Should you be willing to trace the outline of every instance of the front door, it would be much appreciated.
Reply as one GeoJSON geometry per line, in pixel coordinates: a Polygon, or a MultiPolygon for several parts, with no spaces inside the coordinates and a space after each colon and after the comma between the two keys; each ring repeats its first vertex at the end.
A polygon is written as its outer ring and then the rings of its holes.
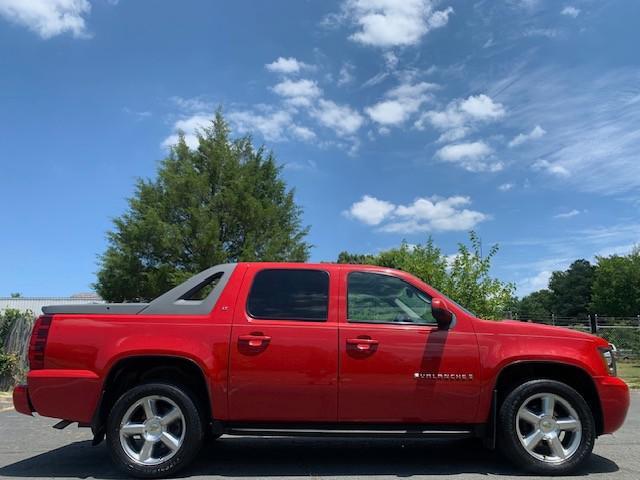
{"type": "Polygon", "coordinates": [[[235,309],[230,348],[229,383],[229,420],[236,421],[278,422],[335,422],[337,418],[337,364],[338,360],[337,341],[337,278],[331,278],[330,272],[321,269],[251,266],[245,276],[235,309]]]}
{"type": "Polygon", "coordinates": [[[339,422],[417,423],[470,423],[474,421],[480,388],[478,378],[478,349],[475,335],[469,322],[462,321],[462,314],[449,331],[438,330],[435,319],[431,315],[430,296],[424,289],[396,276],[368,271],[343,271],[340,286],[346,294],[346,303],[340,309],[339,422]]]}

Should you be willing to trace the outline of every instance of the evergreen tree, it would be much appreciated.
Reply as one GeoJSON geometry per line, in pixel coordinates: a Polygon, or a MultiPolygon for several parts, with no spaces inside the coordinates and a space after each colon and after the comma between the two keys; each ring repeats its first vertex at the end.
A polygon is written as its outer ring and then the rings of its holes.
{"type": "Polygon", "coordinates": [[[301,225],[301,208],[295,204],[293,190],[288,190],[272,153],[253,147],[250,136],[231,140],[229,128],[221,113],[217,112],[211,126],[199,132],[197,149],[189,149],[182,135],[161,163],[155,180],[138,180],[134,196],[130,198],[128,211],[114,221],[114,229],[108,233],[108,248],[101,257],[95,288],[104,299],[115,302],[152,299],[196,273],[216,264],[241,261],[307,261],[310,245],[304,240],[309,230],[301,225]]]}

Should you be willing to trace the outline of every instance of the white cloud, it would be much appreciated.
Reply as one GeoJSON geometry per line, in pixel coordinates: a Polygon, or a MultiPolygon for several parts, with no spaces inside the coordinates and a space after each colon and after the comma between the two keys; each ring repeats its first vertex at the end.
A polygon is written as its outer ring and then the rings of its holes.
{"type": "Polygon", "coordinates": [[[525,278],[518,283],[517,288],[519,295],[524,296],[535,291],[548,288],[548,284],[552,273],[550,270],[543,270],[533,276],[525,278]]]}
{"type": "Polygon", "coordinates": [[[316,138],[316,134],[310,129],[308,127],[296,125],[292,125],[291,130],[292,134],[297,138],[305,141],[309,141],[316,138]]]}
{"type": "Polygon", "coordinates": [[[389,47],[415,45],[419,43],[423,36],[431,30],[445,26],[448,22],[449,16],[454,12],[451,7],[438,11],[434,10],[434,2],[430,0],[346,0],[343,9],[343,17],[358,26],[358,30],[349,37],[353,41],[366,45],[387,48],[389,47]]]}
{"type": "MultiPolygon", "coordinates": [[[[227,112],[226,117],[235,131],[241,134],[250,134],[257,133],[262,136],[265,140],[274,142],[283,141],[293,138],[305,141],[313,140],[316,136],[311,129],[297,124],[289,111],[283,110],[261,111],[243,110],[227,112]]],[[[205,128],[210,127],[215,114],[199,113],[177,120],[173,126],[173,133],[162,142],[162,146],[166,148],[176,144],[179,137],[178,132],[183,132],[186,144],[193,149],[198,146],[198,134],[205,128]]]]}
{"type": "Polygon", "coordinates": [[[360,201],[353,204],[345,213],[349,218],[353,218],[371,226],[378,226],[381,232],[408,234],[435,231],[455,231],[471,229],[481,222],[489,218],[487,214],[464,208],[472,202],[469,197],[455,196],[444,198],[437,197],[423,198],[418,198],[408,205],[398,205],[366,195],[360,201]]]}
{"type": "Polygon", "coordinates": [[[465,113],[471,118],[484,121],[487,120],[495,120],[500,118],[506,114],[502,104],[494,102],[491,98],[484,94],[481,94],[476,96],[471,96],[461,102],[459,106],[460,110],[465,113]]]}
{"type": "Polygon", "coordinates": [[[530,140],[538,139],[542,137],[547,133],[540,125],[536,125],[531,132],[527,134],[521,133],[519,134],[510,141],[508,145],[510,147],[514,147],[522,144],[530,140]]]}
{"type": "Polygon", "coordinates": [[[313,100],[317,98],[322,94],[322,90],[318,86],[316,82],[308,79],[292,80],[287,79],[277,84],[273,87],[273,91],[280,96],[286,98],[288,103],[295,106],[310,106],[313,100]]]}
{"type": "Polygon", "coordinates": [[[383,57],[385,61],[385,65],[388,70],[395,70],[399,62],[399,59],[397,55],[392,51],[388,51],[383,54],[383,57]]]}
{"type": "Polygon", "coordinates": [[[320,99],[317,107],[312,109],[310,112],[315,119],[323,125],[334,130],[339,136],[346,135],[352,135],[362,126],[364,119],[361,114],[347,105],[340,105],[330,100],[320,99]]]}
{"type": "Polygon", "coordinates": [[[366,88],[379,84],[389,76],[389,72],[381,72],[377,74],[370,78],[362,84],[362,87],[366,88]]]}
{"type": "Polygon", "coordinates": [[[573,18],[575,18],[580,14],[581,10],[573,6],[565,6],[561,12],[562,15],[569,16],[573,18]]]}
{"type": "Polygon", "coordinates": [[[341,66],[338,77],[337,84],[339,86],[345,85],[351,83],[354,79],[353,72],[355,68],[353,64],[346,62],[341,66]]]}
{"type": "Polygon", "coordinates": [[[449,103],[445,109],[440,111],[432,110],[423,113],[413,126],[422,131],[429,124],[434,128],[444,132],[438,141],[454,141],[462,138],[472,131],[477,124],[495,121],[503,117],[506,113],[504,106],[485,94],[470,96],[465,99],[456,99],[449,103]]]}
{"type": "Polygon", "coordinates": [[[86,29],[85,16],[90,13],[91,6],[88,0],[0,0],[0,15],[12,22],[21,25],[38,34],[41,38],[46,39],[65,33],[70,33],[77,38],[85,38],[90,36],[86,29]]]}
{"type": "Polygon", "coordinates": [[[579,215],[581,213],[578,209],[574,209],[567,212],[565,212],[554,215],[554,218],[558,219],[562,219],[569,218],[579,215]]]}
{"type": "Polygon", "coordinates": [[[509,108],[509,122],[513,125],[543,125],[547,132],[543,141],[527,143],[526,156],[521,159],[522,163],[530,159],[544,159],[544,162],[535,162],[531,167],[559,178],[553,188],[571,189],[582,192],[597,193],[605,196],[630,194],[636,197],[640,183],[640,163],[637,158],[640,147],[640,113],[637,88],[640,72],[637,68],[620,68],[599,72],[577,67],[568,72],[555,67],[518,70],[488,89],[487,95],[498,95],[509,108]]]}
{"type": "Polygon", "coordinates": [[[313,66],[300,61],[293,57],[283,58],[285,57],[280,57],[273,62],[265,65],[266,69],[272,72],[284,74],[293,74],[298,73],[303,70],[308,70],[313,69],[313,66]]]}
{"type": "Polygon", "coordinates": [[[550,28],[529,28],[524,31],[523,35],[526,37],[536,37],[540,36],[550,38],[556,38],[559,34],[558,30],[550,28]]]}
{"type": "Polygon", "coordinates": [[[556,162],[549,162],[548,160],[540,159],[532,164],[532,169],[539,171],[544,171],[554,176],[561,177],[567,177],[570,175],[570,171],[562,165],[556,162]]]}
{"type": "Polygon", "coordinates": [[[492,160],[491,157],[493,150],[489,145],[482,141],[475,141],[477,142],[452,144],[444,146],[436,152],[436,157],[443,161],[458,164],[468,171],[475,172],[496,172],[502,170],[503,164],[500,162],[492,160]]]}
{"type": "Polygon", "coordinates": [[[177,132],[182,132],[184,135],[185,142],[190,148],[195,149],[198,145],[198,133],[205,128],[210,126],[212,121],[213,115],[197,114],[192,116],[178,120],[174,124],[173,131],[175,131],[162,142],[162,146],[167,148],[176,144],[179,137],[177,132]]]}
{"type": "Polygon", "coordinates": [[[170,100],[181,110],[188,112],[201,112],[213,110],[215,106],[211,102],[207,100],[202,97],[198,97],[188,98],[177,96],[173,96],[170,100]]]}
{"type": "Polygon", "coordinates": [[[309,140],[315,137],[314,133],[306,127],[301,127],[296,125],[290,112],[283,110],[276,110],[271,112],[263,113],[252,111],[234,111],[229,113],[227,117],[234,128],[241,134],[258,132],[266,141],[283,141],[288,139],[290,135],[303,140],[309,140]]]}
{"type": "Polygon", "coordinates": [[[421,82],[416,84],[404,83],[391,90],[385,95],[386,99],[366,108],[365,111],[370,118],[379,124],[386,126],[397,125],[404,123],[410,116],[418,111],[422,104],[428,100],[429,96],[426,92],[436,87],[436,85],[424,82],[421,82]]]}
{"type": "Polygon", "coordinates": [[[395,205],[389,202],[381,200],[365,194],[360,201],[354,203],[348,210],[344,212],[346,216],[356,219],[365,224],[374,226],[380,224],[395,209],[395,205]]]}
{"type": "Polygon", "coordinates": [[[443,143],[454,142],[460,140],[466,136],[471,130],[469,127],[457,127],[445,131],[441,134],[437,140],[438,143],[443,143]]]}
{"type": "Polygon", "coordinates": [[[504,192],[512,190],[515,186],[513,183],[504,183],[498,186],[498,188],[499,190],[504,192]]]}
{"type": "Polygon", "coordinates": [[[152,114],[150,111],[146,111],[134,110],[128,107],[123,107],[123,111],[129,115],[134,116],[137,120],[141,120],[152,116],[152,114]]]}

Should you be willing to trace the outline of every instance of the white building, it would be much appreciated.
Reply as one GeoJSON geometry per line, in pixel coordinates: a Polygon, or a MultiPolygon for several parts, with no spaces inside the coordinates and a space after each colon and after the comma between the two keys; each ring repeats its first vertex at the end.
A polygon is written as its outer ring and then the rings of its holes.
{"type": "Polygon", "coordinates": [[[95,293],[80,293],[67,297],[0,297],[0,312],[6,309],[15,309],[23,312],[30,311],[37,316],[42,314],[42,307],[49,305],[75,305],[84,304],[105,303],[100,296],[95,293]]]}

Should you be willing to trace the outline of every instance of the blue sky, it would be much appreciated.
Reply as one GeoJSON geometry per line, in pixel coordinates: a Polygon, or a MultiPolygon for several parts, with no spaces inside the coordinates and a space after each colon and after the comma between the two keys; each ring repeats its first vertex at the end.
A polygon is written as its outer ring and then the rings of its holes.
{"type": "Polygon", "coordinates": [[[66,295],[89,290],[112,218],[123,213],[137,177],[151,177],[179,128],[190,138],[221,104],[235,134],[252,133],[255,141],[273,149],[304,210],[304,223],[311,226],[312,260],[334,260],[340,251],[374,252],[398,245],[402,239],[418,244],[430,236],[450,255],[473,227],[487,244],[500,243],[493,274],[517,284],[520,295],[545,286],[550,271],[566,267],[573,259],[627,251],[640,240],[640,109],[639,2],[511,0],[497,1],[366,0],[249,2],[92,0],[0,0],[0,296],[17,291],[27,295],[66,295]]]}

